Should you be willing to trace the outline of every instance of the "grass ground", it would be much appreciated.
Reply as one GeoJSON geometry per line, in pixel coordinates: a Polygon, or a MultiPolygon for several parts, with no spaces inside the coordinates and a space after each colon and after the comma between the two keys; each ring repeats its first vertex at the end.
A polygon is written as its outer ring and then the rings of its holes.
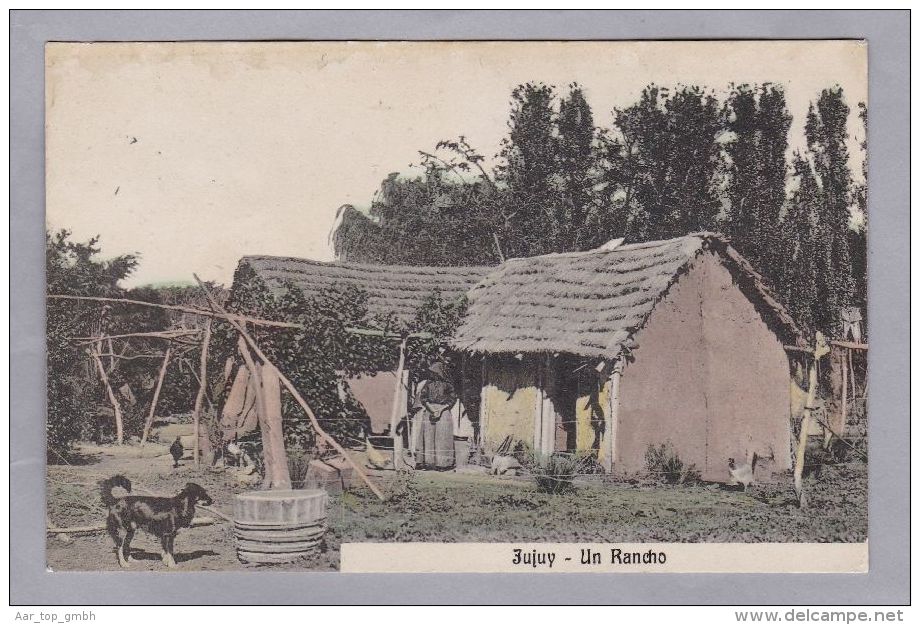
{"type": "MultiPolygon", "coordinates": [[[[540,494],[531,480],[445,472],[416,472],[412,478],[398,479],[391,471],[376,478],[396,496],[389,502],[381,502],[359,484],[342,494],[330,496],[325,551],[313,559],[276,567],[271,570],[336,570],[341,543],[371,541],[506,542],[856,542],[866,540],[868,529],[867,464],[858,462],[825,467],[821,474],[805,481],[810,503],[807,512],[797,508],[789,479],[752,487],[747,493],[714,485],[666,486],[635,482],[582,482],[571,492],[559,495],[540,494]]],[[[174,469],[165,447],[149,444],[143,451],[136,447],[84,447],[82,464],[48,466],[48,522],[56,528],[102,523],[106,513],[99,502],[97,481],[120,471],[136,484],[156,492],[174,493],[190,480],[205,486],[222,512],[231,513],[234,493],[244,490],[225,472],[187,465],[174,469]]],[[[237,561],[231,524],[222,521],[212,525],[183,529],[176,540],[178,571],[249,569],[237,561]]],[[[101,532],[62,540],[50,533],[47,545],[47,564],[53,570],[118,570],[110,537],[101,532]]],[[[135,570],[163,570],[157,542],[140,532],[135,540],[135,570]]]]}

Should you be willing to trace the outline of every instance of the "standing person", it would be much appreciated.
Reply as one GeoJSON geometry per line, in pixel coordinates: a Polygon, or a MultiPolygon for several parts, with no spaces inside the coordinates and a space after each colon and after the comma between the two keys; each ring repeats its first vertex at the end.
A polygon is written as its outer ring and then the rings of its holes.
{"type": "Polygon", "coordinates": [[[417,465],[440,469],[451,468],[454,464],[453,421],[451,410],[458,400],[455,387],[443,361],[437,360],[429,366],[424,379],[417,384],[413,406],[413,436],[415,443],[417,465]]]}

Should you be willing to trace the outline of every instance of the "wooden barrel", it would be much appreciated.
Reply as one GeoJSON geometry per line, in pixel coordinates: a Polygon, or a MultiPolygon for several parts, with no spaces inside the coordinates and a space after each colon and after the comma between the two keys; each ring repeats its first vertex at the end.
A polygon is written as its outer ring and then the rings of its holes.
{"type": "Polygon", "coordinates": [[[274,563],[289,562],[314,553],[321,545],[326,529],[326,515],[327,495],[325,490],[280,490],[252,491],[236,495],[234,507],[234,529],[237,545],[238,559],[245,563],[274,563]]]}

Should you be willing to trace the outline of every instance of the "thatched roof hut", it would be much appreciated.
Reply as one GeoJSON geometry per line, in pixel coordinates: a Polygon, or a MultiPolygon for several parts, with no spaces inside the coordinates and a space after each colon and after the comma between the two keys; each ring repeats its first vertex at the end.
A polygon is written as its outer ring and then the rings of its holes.
{"type": "MultiPolygon", "coordinates": [[[[410,267],[321,262],[251,255],[241,260],[234,287],[255,278],[279,295],[292,286],[309,295],[333,285],[354,285],[368,292],[371,315],[391,314],[409,323],[427,296],[439,290],[446,299],[468,294],[469,312],[450,343],[461,355],[463,385],[475,395],[458,409],[473,420],[476,440],[488,453],[509,438],[524,444],[540,457],[558,451],[593,453],[608,471],[639,472],[647,469],[646,451],[665,445],[687,465],[693,465],[708,479],[727,479],[727,459],[771,458],[759,465],[778,472],[790,467],[790,381],[784,344],[804,343],[793,320],[770,293],[761,277],[719,234],[701,233],[669,240],[611,246],[596,250],[508,260],[497,267],[410,267]]],[[[381,420],[393,404],[388,401],[381,410],[381,420]]]]}
{"type": "Polygon", "coordinates": [[[727,459],[771,458],[769,469],[780,472],[790,466],[789,375],[784,343],[800,344],[802,340],[794,321],[770,293],[758,273],[719,235],[703,233],[668,240],[616,246],[606,249],[509,260],[494,270],[469,292],[469,313],[453,339],[454,348],[480,357],[482,392],[479,415],[482,445],[492,449],[510,436],[530,447],[539,456],[560,451],[594,453],[606,469],[629,473],[647,470],[647,450],[664,445],[687,465],[694,465],[708,480],[728,479],[727,459]]]}
{"type": "MultiPolygon", "coordinates": [[[[444,302],[457,301],[493,267],[444,267],[379,265],[344,262],[323,262],[298,258],[267,256],[246,256],[240,260],[234,277],[233,296],[245,299],[244,292],[256,285],[265,288],[276,298],[295,288],[307,297],[316,296],[329,287],[357,287],[368,295],[368,329],[374,329],[375,318],[393,317],[400,325],[411,326],[426,299],[438,292],[444,302]]],[[[366,411],[373,432],[380,433],[389,427],[394,399],[394,380],[391,370],[344,380],[350,390],[366,411]]],[[[246,423],[250,431],[254,425],[252,419],[246,420],[253,392],[246,396],[246,379],[236,380],[239,398],[224,412],[230,415],[224,419],[236,424],[246,423]]],[[[380,349],[396,350],[399,342],[383,341],[380,349]]],[[[233,427],[233,434],[240,434],[246,428],[233,427]]],[[[407,401],[404,393],[397,401],[407,401]]]]}
{"type": "Polygon", "coordinates": [[[492,267],[446,267],[379,265],[355,263],[323,262],[298,258],[265,256],[245,256],[240,261],[234,283],[236,289],[241,280],[255,278],[265,284],[274,295],[280,295],[290,288],[296,288],[311,297],[329,286],[355,286],[368,293],[368,312],[373,316],[393,314],[399,322],[411,322],[424,300],[437,291],[447,301],[456,299],[470,290],[492,267]]]}
{"type": "Polygon", "coordinates": [[[715,252],[770,327],[790,343],[798,340],[799,332],[794,321],[768,291],[761,277],[719,234],[701,233],[674,239],[622,245],[610,250],[552,254],[530,258],[511,259],[493,270],[469,292],[470,308],[453,341],[457,349],[477,353],[567,353],[592,358],[615,358],[623,345],[646,322],[655,306],[701,253],[708,251],[715,252]]]}

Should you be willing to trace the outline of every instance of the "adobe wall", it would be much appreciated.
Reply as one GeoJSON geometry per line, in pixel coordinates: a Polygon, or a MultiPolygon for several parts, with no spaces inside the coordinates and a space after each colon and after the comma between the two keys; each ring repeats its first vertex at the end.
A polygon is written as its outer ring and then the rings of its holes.
{"type": "Polygon", "coordinates": [[[523,362],[509,357],[489,356],[483,359],[483,380],[480,411],[483,444],[487,452],[492,452],[509,434],[514,442],[521,441],[532,447],[534,436],[534,422],[538,392],[536,376],[537,363],[525,358],[523,362]]]}
{"type": "Polygon", "coordinates": [[[617,472],[633,473],[646,471],[645,455],[649,445],[669,444],[685,463],[693,463],[706,480],[723,481],[728,478],[728,457],[742,461],[755,451],[762,457],[773,455],[773,463],[762,462],[760,467],[780,471],[790,467],[789,379],[787,358],[781,344],[734,282],[730,273],[711,253],[705,253],[671,288],[667,296],[655,308],[645,328],[636,334],[635,362],[626,366],[621,384],[615,460],[617,472]]]}
{"type": "Polygon", "coordinates": [[[699,469],[706,465],[707,415],[706,382],[707,355],[702,346],[703,320],[701,312],[702,272],[692,269],[676,282],[665,297],[654,309],[645,327],[634,336],[638,346],[632,351],[636,360],[627,364],[621,377],[614,460],[614,471],[618,473],[641,473],[647,471],[645,456],[649,445],[670,444],[685,463],[694,463],[699,469]]]}
{"type": "Polygon", "coordinates": [[[701,258],[701,268],[705,274],[703,297],[704,341],[708,356],[708,375],[707,396],[710,414],[707,458],[710,471],[717,475],[727,473],[728,458],[743,459],[756,452],[761,459],[758,464],[758,477],[771,471],[784,471],[791,467],[790,380],[788,358],[780,341],[764,322],[752,304],[735,285],[729,272],[710,253],[701,258]]]}

